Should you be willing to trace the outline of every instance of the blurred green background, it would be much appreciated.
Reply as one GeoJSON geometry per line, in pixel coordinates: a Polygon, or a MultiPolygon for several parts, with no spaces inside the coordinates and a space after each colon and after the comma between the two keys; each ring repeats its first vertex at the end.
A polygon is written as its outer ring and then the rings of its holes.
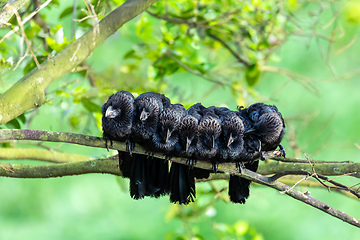
{"type": "MultiPolygon", "coordinates": [[[[304,158],[304,152],[310,159],[359,162],[360,156],[360,119],[359,42],[360,1],[234,1],[206,0],[200,1],[164,1],[156,3],[149,10],[152,14],[144,13],[125,25],[97,49],[76,72],[65,75],[47,88],[47,103],[0,128],[25,128],[69,132],[101,136],[101,106],[111,94],[119,90],[129,90],[135,95],[147,91],[159,91],[169,97],[173,103],[180,102],[186,107],[201,101],[204,105],[226,106],[235,110],[238,105],[246,106],[259,101],[277,105],[286,120],[287,133],[282,143],[290,157],[304,158]],[[214,34],[220,37],[247,62],[248,66],[238,62],[221,43],[209,37],[214,34]],[[174,18],[183,20],[182,24],[171,23],[174,18]],[[166,21],[151,15],[166,16],[166,21]],[[188,25],[193,21],[200,25],[188,25]]],[[[187,206],[171,205],[167,197],[134,201],[128,194],[128,181],[104,173],[52,179],[0,179],[0,239],[238,239],[360,239],[358,229],[267,187],[252,185],[250,196],[245,205],[228,203],[227,190],[218,196],[209,183],[197,183],[197,201],[187,206]]],[[[80,19],[87,16],[85,2],[77,1],[76,15],[72,15],[72,0],[54,2],[40,12],[40,16],[50,27],[48,32],[34,20],[25,25],[27,35],[32,42],[40,61],[59,51],[94,25],[91,19],[72,23],[71,18],[80,19]]],[[[14,70],[15,65],[22,55],[20,35],[14,34],[0,44],[1,67],[0,72],[0,93],[4,92],[19,79],[36,66],[29,56],[14,70]]],[[[325,189],[298,187],[301,192],[310,191],[312,196],[356,218],[360,218],[359,201],[325,189]]],[[[83,154],[96,159],[111,156],[117,152],[66,144],[43,143],[57,151],[83,154]]],[[[124,1],[91,1],[99,19],[124,1]]],[[[2,147],[37,147],[24,143],[2,143],[2,147]]],[[[351,185],[359,184],[357,179],[342,177],[339,181],[351,185]]],[[[42,164],[46,163],[22,160],[5,160],[13,163],[42,164]]],[[[227,187],[227,182],[221,181],[212,182],[218,190],[227,187]]],[[[21,11],[25,16],[33,9],[27,5],[21,11]]],[[[1,38],[10,30],[0,29],[1,38]]],[[[11,23],[17,25],[16,20],[12,18],[11,23]]]]}

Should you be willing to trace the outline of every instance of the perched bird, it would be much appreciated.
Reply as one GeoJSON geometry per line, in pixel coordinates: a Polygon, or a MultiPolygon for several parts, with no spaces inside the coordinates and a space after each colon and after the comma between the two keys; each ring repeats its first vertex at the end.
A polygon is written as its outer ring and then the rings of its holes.
{"type": "Polygon", "coordinates": [[[159,116],[158,124],[158,128],[157,132],[153,135],[152,140],[152,146],[154,150],[159,152],[168,153],[174,150],[179,138],[179,129],[182,119],[182,118],[186,116],[186,109],[180,104],[175,104],[163,109],[159,116]]]}
{"type": "Polygon", "coordinates": [[[165,107],[170,107],[170,100],[163,95],[158,93],[148,92],[142,94],[135,99],[134,104],[134,113],[132,131],[132,138],[134,141],[145,145],[144,147],[147,147],[146,144],[150,143],[153,135],[157,132],[158,123],[159,115],[163,111],[165,102],[165,107]]]}
{"type": "MultiPolygon", "coordinates": [[[[195,190],[194,169],[188,166],[174,162],[172,162],[170,170],[170,181],[169,183],[170,201],[174,203],[184,204],[188,204],[189,202],[193,202],[196,195],[195,190]]],[[[195,154],[196,149],[198,121],[196,118],[190,115],[187,115],[182,118],[179,126],[178,135],[178,140],[175,146],[174,155],[184,157],[190,158],[189,163],[193,164],[192,156],[195,154]]]]}
{"type": "Polygon", "coordinates": [[[261,103],[257,103],[252,105],[247,109],[241,110],[242,114],[241,115],[245,120],[246,125],[244,141],[248,151],[250,154],[244,157],[248,160],[253,160],[260,152],[260,157],[262,151],[268,151],[275,150],[279,146],[283,156],[286,154],[285,150],[280,144],[281,141],[285,133],[285,124],[281,114],[275,106],[268,105],[261,103]]]}
{"type": "MultiPolygon", "coordinates": [[[[280,144],[281,141],[285,132],[285,126],[283,118],[275,106],[268,105],[261,103],[256,103],[245,109],[239,108],[239,116],[243,121],[244,126],[243,149],[237,162],[237,166],[241,172],[241,166],[252,171],[256,172],[258,167],[258,161],[252,161],[258,158],[262,158],[262,152],[265,151],[275,150],[279,146],[285,157],[285,151],[280,144]]],[[[245,199],[249,196],[249,188],[251,181],[231,174],[229,182],[229,189],[228,193],[231,201],[235,203],[245,203],[245,199]]]]}
{"type": "MultiPolygon", "coordinates": [[[[131,170],[130,183],[130,194],[135,199],[143,198],[145,196],[158,197],[167,193],[168,191],[168,161],[164,161],[163,159],[154,158],[138,154],[138,155],[133,158],[133,162],[131,170]]],[[[164,109],[170,107],[171,104],[169,99],[162,94],[150,92],[142,94],[135,99],[131,140],[143,145],[148,151],[154,150],[152,148],[152,138],[158,131],[159,116],[164,109]]]]}
{"type": "Polygon", "coordinates": [[[225,110],[220,116],[221,126],[221,134],[219,140],[219,148],[217,156],[221,160],[225,162],[228,161],[233,161],[237,160],[243,151],[244,143],[243,137],[245,128],[243,122],[240,117],[235,113],[237,112],[229,111],[225,110]]]}
{"type": "Polygon", "coordinates": [[[191,115],[187,115],[182,118],[179,126],[178,135],[178,141],[175,147],[175,152],[177,156],[192,158],[192,156],[194,156],[196,150],[197,144],[198,121],[198,119],[191,115]]]}
{"type": "Polygon", "coordinates": [[[132,132],[132,121],[134,110],[134,98],[132,94],[126,91],[119,91],[109,97],[108,101],[102,106],[102,120],[103,136],[106,140],[106,146],[108,149],[108,141],[116,140],[123,141],[127,141],[127,149],[131,152],[132,147],[129,141],[129,138],[132,132]]]}
{"type": "MultiPolygon", "coordinates": [[[[197,158],[207,160],[211,160],[217,155],[219,145],[218,140],[220,136],[221,132],[221,124],[220,120],[215,113],[207,109],[203,111],[203,116],[199,122],[198,131],[198,137],[197,150],[196,154],[197,158]]],[[[217,171],[217,162],[213,162],[213,169],[216,174],[217,171]]]]}

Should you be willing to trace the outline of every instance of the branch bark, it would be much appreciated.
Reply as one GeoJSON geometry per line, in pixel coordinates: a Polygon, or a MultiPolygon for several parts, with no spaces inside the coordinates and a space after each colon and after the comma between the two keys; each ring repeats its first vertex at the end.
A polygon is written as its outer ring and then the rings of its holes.
{"type": "MultiPolygon", "coordinates": [[[[34,166],[0,163],[0,176],[20,178],[45,178],[75,175],[90,173],[107,173],[122,176],[122,174],[118,167],[118,163],[115,158],[107,159],[93,160],[81,162],[54,164],[50,165],[34,166]]],[[[296,189],[285,184],[273,179],[251,171],[247,169],[242,169],[241,173],[238,172],[233,163],[225,163],[219,165],[218,171],[233,175],[237,175],[255,182],[275,189],[293,198],[303,202],[330,215],[357,227],[360,227],[359,220],[328,205],[312,197],[308,194],[295,190],[296,189]]],[[[78,144],[95,147],[105,147],[105,140],[101,138],[78,134],[42,131],[25,129],[19,130],[4,129],[0,131],[0,140],[32,140],[45,141],[64,142],[78,144]]],[[[212,170],[212,163],[209,161],[198,161],[196,167],[209,170],[212,170]]],[[[114,141],[111,148],[122,151],[126,151],[126,144],[121,142],[114,141]]],[[[186,164],[187,159],[177,158],[172,158],[171,161],[186,164]]],[[[137,146],[134,152],[142,154],[147,154],[141,146],[137,146]]],[[[265,157],[274,157],[278,156],[277,151],[265,153],[265,157]]],[[[154,154],[155,157],[166,158],[161,154],[154,154]]],[[[293,165],[297,163],[281,163],[285,165],[288,164],[293,165]]],[[[353,163],[343,163],[346,164],[355,164],[353,163]]]]}
{"type": "Polygon", "coordinates": [[[128,0],[101,20],[100,22],[81,37],[68,46],[52,58],[42,63],[39,68],[35,69],[21,79],[4,93],[0,97],[0,125],[5,123],[27,111],[32,108],[41,106],[45,101],[45,90],[48,85],[63,75],[71,71],[84,61],[102,42],[114,33],[125,23],[129,21],[144,11],[158,0],[128,0]],[[98,28],[99,32],[93,31],[98,28]]]}
{"type": "Polygon", "coordinates": [[[48,150],[43,149],[27,148],[0,148],[0,159],[22,159],[37,160],[49,162],[60,163],[75,162],[91,160],[92,158],[90,157],[78,154],[71,154],[59,152],[48,150]]]}

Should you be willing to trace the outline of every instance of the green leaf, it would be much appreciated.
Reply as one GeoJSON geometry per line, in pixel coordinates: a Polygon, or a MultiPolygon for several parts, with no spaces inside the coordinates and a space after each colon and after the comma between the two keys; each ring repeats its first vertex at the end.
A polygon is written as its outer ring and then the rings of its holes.
{"type": "Polygon", "coordinates": [[[101,112],[101,107],[96,104],[92,102],[87,98],[83,98],[85,97],[81,98],[81,102],[84,107],[90,112],[101,112]]]}
{"type": "Polygon", "coordinates": [[[61,19],[71,14],[72,14],[73,10],[73,7],[69,7],[65,8],[62,12],[59,17],[59,19],[61,19]]]}
{"type": "Polygon", "coordinates": [[[77,127],[78,126],[80,121],[78,117],[74,115],[73,114],[70,118],[70,125],[73,127],[77,127]]]}
{"type": "Polygon", "coordinates": [[[257,83],[261,75],[261,71],[258,65],[259,64],[254,64],[246,68],[245,73],[245,77],[247,84],[251,87],[255,86],[257,83]]]}

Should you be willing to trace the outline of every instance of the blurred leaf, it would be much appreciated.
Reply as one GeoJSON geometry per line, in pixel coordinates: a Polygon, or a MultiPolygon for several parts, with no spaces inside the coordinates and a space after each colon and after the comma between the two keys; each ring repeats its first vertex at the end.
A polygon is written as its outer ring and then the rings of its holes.
{"type": "Polygon", "coordinates": [[[24,114],[21,115],[17,117],[18,118],[13,119],[10,121],[6,123],[6,127],[7,126],[10,128],[17,129],[21,129],[21,124],[20,124],[22,121],[23,125],[26,121],[26,118],[24,114]]]}
{"type": "Polygon", "coordinates": [[[59,17],[59,19],[61,19],[67,16],[72,14],[73,10],[73,7],[68,7],[64,9],[61,13],[59,17]]]}
{"type": "Polygon", "coordinates": [[[258,82],[259,79],[261,75],[261,71],[258,65],[257,64],[253,64],[245,69],[245,77],[246,81],[250,87],[251,87],[255,86],[258,82]]]}
{"type": "Polygon", "coordinates": [[[123,58],[126,59],[134,58],[139,59],[141,59],[141,57],[137,56],[135,50],[131,49],[133,50],[128,51],[124,56],[123,58]]]}
{"type": "Polygon", "coordinates": [[[41,27],[33,21],[31,21],[29,26],[28,24],[27,26],[24,30],[26,35],[28,38],[28,39],[32,39],[37,36],[41,29],[41,27]]]}
{"type": "Polygon", "coordinates": [[[101,112],[101,107],[91,101],[87,98],[83,97],[82,99],[81,97],[81,102],[84,107],[90,112],[101,112]]]}
{"type": "Polygon", "coordinates": [[[57,96],[63,96],[67,98],[71,97],[70,96],[68,93],[63,90],[57,90],[56,93],[57,96]]]}
{"type": "Polygon", "coordinates": [[[73,127],[77,127],[78,126],[80,121],[78,117],[79,116],[72,115],[70,118],[70,125],[73,127]]]}
{"type": "Polygon", "coordinates": [[[241,221],[239,221],[234,224],[235,231],[236,229],[236,234],[241,236],[245,234],[247,231],[248,233],[249,227],[249,223],[247,222],[241,221]]]}

